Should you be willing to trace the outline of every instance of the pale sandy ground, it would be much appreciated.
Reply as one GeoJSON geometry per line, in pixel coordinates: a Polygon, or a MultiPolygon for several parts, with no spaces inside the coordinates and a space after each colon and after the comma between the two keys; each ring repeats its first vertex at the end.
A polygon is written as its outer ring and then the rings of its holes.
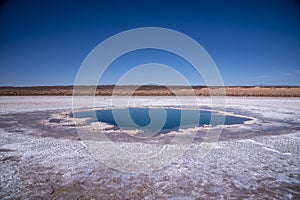
{"type": "MultiPolygon", "coordinates": [[[[110,168],[95,159],[82,141],[49,137],[40,137],[33,134],[43,129],[13,127],[16,122],[13,114],[24,113],[24,117],[34,111],[71,111],[72,105],[72,97],[31,97],[0,97],[0,120],[5,121],[0,128],[0,199],[138,199],[257,199],[300,199],[300,193],[300,98],[254,98],[230,97],[226,99],[226,107],[229,112],[259,118],[255,125],[244,125],[226,128],[226,131],[236,133],[254,129],[258,133],[252,137],[241,139],[236,138],[213,143],[214,148],[204,157],[199,156],[200,142],[193,143],[185,154],[163,169],[145,174],[124,172],[110,168]],[[283,134],[273,134],[269,127],[286,127],[283,134]],[[269,136],[264,132],[270,132],[269,136]]],[[[178,101],[173,97],[133,97],[130,101],[130,106],[178,106],[178,101]]],[[[150,149],[163,144],[124,143],[120,144],[125,148],[141,151],[145,147],[150,149]]],[[[111,104],[109,97],[96,97],[97,107],[105,107],[111,104]]],[[[201,107],[211,107],[211,100],[207,97],[198,97],[198,101],[201,107]]]]}

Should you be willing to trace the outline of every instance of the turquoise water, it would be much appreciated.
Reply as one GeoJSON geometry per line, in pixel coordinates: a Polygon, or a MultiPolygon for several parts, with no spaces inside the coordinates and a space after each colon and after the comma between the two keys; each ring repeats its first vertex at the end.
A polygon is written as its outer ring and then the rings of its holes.
{"type": "MultiPolygon", "coordinates": [[[[240,124],[251,119],[247,118],[242,118],[240,117],[223,115],[219,113],[210,111],[198,110],[183,110],[171,108],[131,108],[127,109],[101,110],[96,110],[97,121],[107,123],[115,126],[119,128],[128,129],[134,129],[157,130],[165,131],[172,130],[178,130],[178,128],[188,128],[197,126],[210,125],[214,126],[222,124],[227,125],[240,124]],[[211,122],[212,115],[214,115],[214,122],[211,122]],[[150,115],[152,116],[150,119],[150,115]]],[[[94,115],[94,111],[88,111],[86,112],[80,112],[74,113],[73,117],[80,118],[86,118],[90,117],[94,115]]]]}

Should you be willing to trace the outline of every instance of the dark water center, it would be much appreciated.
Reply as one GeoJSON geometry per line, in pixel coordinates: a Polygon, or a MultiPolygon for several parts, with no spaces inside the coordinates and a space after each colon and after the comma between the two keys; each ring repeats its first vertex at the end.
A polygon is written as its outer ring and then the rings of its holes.
{"type": "MultiPolygon", "coordinates": [[[[180,128],[192,128],[190,127],[209,125],[214,126],[223,124],[226,125],[240,124],[251,119],[233,116],[224,115],[217,112],[200,110],[194,110],[167,108],[127,108],[129,109],[100,110],[96,110],[96,114],[97,121],[107,123],[115,126],[119,128],[128,129],[133,129],[156,130],[160,130],[160,132],[167,132],[171,130],[177,130],[180,128]],[[214,120],[211,120],[212,116],[214,120]]],[[[94,118],[95,112],[93,111],[89,111],[85,112],[78,112],[73,114],[73,117],[80,118],[94,118]]]]}

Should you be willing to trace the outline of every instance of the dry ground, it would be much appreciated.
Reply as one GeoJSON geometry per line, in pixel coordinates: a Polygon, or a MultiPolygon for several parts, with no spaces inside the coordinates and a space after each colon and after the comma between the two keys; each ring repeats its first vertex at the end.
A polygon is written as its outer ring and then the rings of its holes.
{"type": "MultiPolygon", "coordinates": [[[[276,97],[300,97],[300,86],[258,86],[254,87],[250,86],[237,86],[217,87],[195,86],[191,87],[179,86],[172,86],[168,87],[162,86],[141,86],[137,88],[137,90],[135,86],[120,86],[116,87],[112,85],[107,86],[98,86],[95,94],[98,96],[123,95],[128,95],[141,96],[166,96],[183,95],[188,96],[196,94],[198,96],[220,95],[233,96],[258,96],[265,97],[263,96],[276,97]]],[[[73,86],[36,86],[34,87],[0,87],[0,96],[33,96],[37,95],[58,96],[69,96],[73,95],[73,86]]],[[[94,95],[93,87],[89,86],[82,86],[77,90],[76,95],[94,95]]]]}
{"type": "MultiPolygon", "coordinates": [[[[72,96],[34,96],[12,97],[0,97],[0,199],[123,199],[173,199],[300,199],[300,106],[300,98],[240,97],[226,97],[227,112],[257,118],[256,123],[224,127],[219,141],[212,143],[213,149],[203,158],[201,148],[202,142],[195,139],[186,152],[176,160],[160,170],[152,171],[148,173],[133,173],[120,171],[107,165],[94,157],[84,141],[76,139],[76,129],[72,124],[66,125],[52,119],[66,112],[72,112],[72,96]]],[[[137,152],[139,161],[149,158],[145,152],[157,152],[165,143],[164,137],[158,137],[155,143],[124,141],[116,142],[121,149],[130,153],[137,152]]],[[[152,107],[158,106],[171,107],[178,106],[179,101],[174,97],[148,97],[135,96],[128,102],[131,107],[137,106],[152,107]]],[[[137,163],[130,160],[126,162],[119,162],[124,159],[123,154],[110,154],[111,150],[104,141],[98,147],[102,149],[109,161],[121,167],[137,163]]],[[[107,96],[99,96],[94,98],[96,107],[109,107],[111,103],[111,98],[107,96]]],[[[210,97],[198,97],[199,109],[210,107],[215,110],[220,105],[212,105],[210,97]]],[[[191,106],[194,102],[189,96],[183,106],[191,106]]],[[[127,97],[117,97],[118,102],[124,102],[127,97]]],[[[153,159],[153,164],[159,164],[162,159],[153,159]]],[[[107,135],[114,134],[118,131],[107,133],[107,135]]],[[[200,129],[197,135],[201,136],[202,132],[200,129]]],[[[182,133],[189,134],[189,129],[182,133]]],[[[181,145],[172,144],[177,148],[181,145]]]]}

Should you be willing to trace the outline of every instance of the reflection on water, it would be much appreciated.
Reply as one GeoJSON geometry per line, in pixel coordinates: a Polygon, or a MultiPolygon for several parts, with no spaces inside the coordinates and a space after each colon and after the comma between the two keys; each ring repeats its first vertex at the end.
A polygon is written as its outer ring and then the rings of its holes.
{"type": "MultiPolygon", "coordinates": [[[[130,108],[124,109],[96,110],[97,121],[111,124],[124,129],[133,129],[156,130],[166,131],[169,130],[178,130],[178,128],[192,128],[190,127],[209,125],[214,126],[222,124],[227,125],[240,124],[251,119],[247,118],[243,118],[241,117],[224,115],[217,112],[200,110],[194,110],[167,108],[130,108]],[[211,120],[212,114],[214,119],[213,121],[211,120]]],[[[87,111],[85,112],[78,112],[73,114],[74,117],[79,118],[94,118],[91,116],[95,115],[94,111],[87,111]]]]}

